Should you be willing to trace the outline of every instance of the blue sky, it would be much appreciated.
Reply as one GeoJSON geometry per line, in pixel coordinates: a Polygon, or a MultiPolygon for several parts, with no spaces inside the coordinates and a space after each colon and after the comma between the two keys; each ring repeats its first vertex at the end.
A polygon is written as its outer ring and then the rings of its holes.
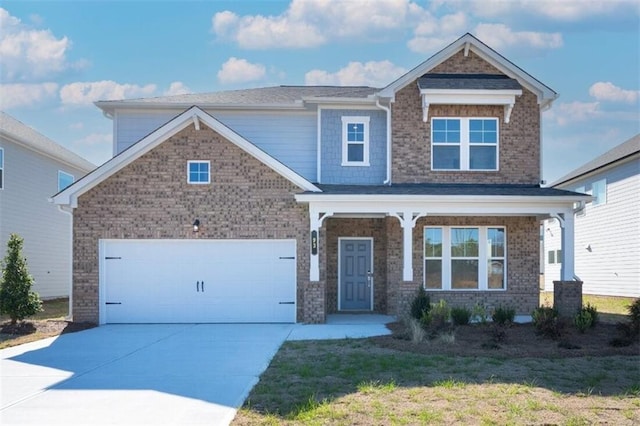
{"type": "Polygon", "coordinates": [[[99,165],[110,158],[112,147],[112,124],[92,102],[98,100],[132,98],[277,85],[332,84],[384,86],[468,31],[560,94],[552,109],[543,114],[544,167],[543,178],[550,182],[640,132],[640,4],[635,0],[521,0],[444,0],[424,1],[394,0],[188,1],[24,1],[0,0],[0,108],[43,134],[99,165]]]}

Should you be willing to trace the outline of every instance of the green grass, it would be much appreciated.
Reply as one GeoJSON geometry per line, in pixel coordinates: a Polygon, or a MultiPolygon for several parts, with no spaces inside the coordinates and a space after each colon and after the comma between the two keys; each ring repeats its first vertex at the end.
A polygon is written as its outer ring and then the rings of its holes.
{"type": "Polygon", "coordinates": [[[462,424],[634,424],[640,422],[640,356],[591,357],[564,359],[523,358],[501,359],[497,363],[493,358],[426,355],[395,351],[378,347],[370,340],[352,341],[347,344],[341,341],[286,342],[276,355],[234,420],[232,425],[275,424],[441,424],[457,423],[462,424]]]}
{"type": "MultiPolygon", "coordinates": [[[[588,303],[596,307],[599,314],[599,318],[604,322],[609,322],[613,323],[625,320],[628,313],[627,307],[635,300],[634,298],[624,297],[604,296],[584,294],[583,297],[583,304],[585,307],[588,303]]],[[[540,305],[553,306],[553,292],[540,292],[540,305]]]]}
{"type": "MultiPolygon", "coordinates": [[[[43,301],[43,311],[31,317],[26,318],[25,321],[34,320],[60,319],[64,319],[68,315],[69,309],[69,298],[57,298],[59,299],[54,299],[43,301]]],[[[0,322],[6,321],[10,319],[8,315],[0,315],[0,322]]]]}

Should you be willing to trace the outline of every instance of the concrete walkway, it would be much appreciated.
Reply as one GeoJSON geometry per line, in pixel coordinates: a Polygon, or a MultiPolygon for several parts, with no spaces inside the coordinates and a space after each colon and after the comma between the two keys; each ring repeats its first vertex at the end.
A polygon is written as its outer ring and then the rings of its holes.
{"type": "Polygon", "coordinates": [[[329,318],[327,324],[318,325],[290,324],[180,324],[158,325],[109,325],[27,344],[0,351],[0,424],[130,425],[135,424],[228,425],[284,340],[355,338],[389,334],[383,323],[393,321],[392,317],[372,315],[338,315],[329,318]]]}

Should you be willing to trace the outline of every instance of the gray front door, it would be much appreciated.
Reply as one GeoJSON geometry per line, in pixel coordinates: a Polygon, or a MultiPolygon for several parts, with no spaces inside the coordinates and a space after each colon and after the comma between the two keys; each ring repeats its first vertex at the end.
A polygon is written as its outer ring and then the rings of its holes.
{"type": "Polygon", "coordinates": [[[340,239],[340,310],[371,310],[372,290],[372,241],[369,239],[340,239]]]}

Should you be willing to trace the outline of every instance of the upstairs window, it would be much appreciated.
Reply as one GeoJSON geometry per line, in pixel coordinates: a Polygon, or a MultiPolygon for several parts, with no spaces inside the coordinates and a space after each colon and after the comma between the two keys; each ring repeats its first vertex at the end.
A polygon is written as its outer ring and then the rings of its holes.
{"type": "Polygon", "coordinates": [[[431,133],[432,153],[431,164],[432,170],[478,170],[493,171],[498,169],[498,118],[432,118],[431,133]]]}
{"type": "Polygon", "coordinates": [[[4,152],[3,148],[0,148],[0,189],[4,189],[4,152]]]}
{"type": "Polygon", "coordinates": [[[369,117],[342,117],[342,166],[369,166],[369,117]]]}
{"type": "Polygon", "coordinates": [[[593,195],[592,205],[601,205],[606,204],[607,198],[606,194],[607,188],[606,179],[602,179],[592,183],[592,197],[593,195]]]}
{"type": "Polygon", "coordinates": [[[68,173],[59,170],[58,173],[58,191],[62,191],[63,190],[69,186],[74,183],[75,179],[74,176],[68,173]]]}
{"type": "Polygon", "coordinates": [[[210,161],[188,161],[187,171],[188,179],[189,184],[210,184],[210,161]]]}

